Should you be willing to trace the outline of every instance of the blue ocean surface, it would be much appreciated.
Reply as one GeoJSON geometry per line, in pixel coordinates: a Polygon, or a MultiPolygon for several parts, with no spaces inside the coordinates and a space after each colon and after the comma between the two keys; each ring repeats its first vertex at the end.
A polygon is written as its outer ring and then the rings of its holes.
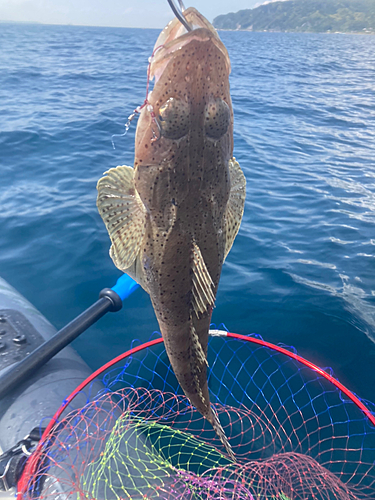
{"type": "MultiPolygon", "coordinates": [[[[212,320],[219,326],[223,322],[230,331],[245,334],[256,332],[269,341],[294,346],[301,355],[323,367],[332,367],[337,378],[361,397],[375,400],[375,36],[233,32],[220,32],[232,60],[231,88],[234,110],[234,153],[247,178],[247,197],[242,227],[224,266],[212,320]]],[[[113,286],[120,275],[108,255],[110,241],[96,208],[96,184],[103,172],[118,165],[133,165],[135,121],[125,137],[116,137],[114,150],[110,136],[123,133],[128,115],[145,100],[148,58],[158,35],[156,30],[34,25],[0,24],[0,274],[29,300],[59,329],[99,298],[100,289],[113,286]]],[[[139,289],[127,299],[121,312],[107,315],[74,342],[74,347],[93,369],[129,348],[133,340],[146,341],[158,326],[148,295],[139,289]]]]}

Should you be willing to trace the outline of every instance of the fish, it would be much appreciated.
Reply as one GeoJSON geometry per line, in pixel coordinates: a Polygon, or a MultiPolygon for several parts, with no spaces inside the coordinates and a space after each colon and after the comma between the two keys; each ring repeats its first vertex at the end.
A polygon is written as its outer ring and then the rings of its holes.
{"type": "Polygon", "coordinates": [[[139,283],[150,296],[171,365],[182,389],[192,405],[208,420],[231,458],[236,459],[209,397],[207,378],[207,354],[210,323],[223,264],[232,246],[240,226],[244,210],[246,187],[245,177],[233,154],[233,112],[229,86],[230,62],[228,53],[213,26],[194,7],[184,10],[184,16],[192,31],[187,31],[175,17],[158,36],[148,69],[149,78],[154,80],[153,90],[149,93],[139,115],[135,138],[135,154],[133,167],[122,165],[107,171],[97,184],[98,193],[97,206],[111,239],[110,255],[115,265],[139,283]]]}

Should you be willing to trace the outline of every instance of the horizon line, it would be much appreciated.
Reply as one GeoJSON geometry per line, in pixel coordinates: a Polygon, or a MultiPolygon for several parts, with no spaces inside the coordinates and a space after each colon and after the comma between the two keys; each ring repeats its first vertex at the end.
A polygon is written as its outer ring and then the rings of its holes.
{"type": "Polygon", "coordinates": [[[144,29],[157,30],[161,30],[165,27],[160,27],[154,28],[144,27],[136,26],[138,27],[130,26],[125,26],[103,25],[93,25],[85,24],[63,23],[48,23],[37,21],[25,21],[3,20],[0,19],[0,24],[19,24],[32,25],[55,26],[61,26],[84,27],[88,27],[107,28],[130,29],[144,29]]]}

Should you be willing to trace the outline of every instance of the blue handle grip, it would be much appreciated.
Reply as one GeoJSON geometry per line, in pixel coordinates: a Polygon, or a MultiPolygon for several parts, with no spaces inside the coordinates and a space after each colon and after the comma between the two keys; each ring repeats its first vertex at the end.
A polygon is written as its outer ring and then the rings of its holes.
{"type": "Polygon", "coordinates": [[[137,289],[140,285],[129,276],[127,274],[123,274],[117,281],[115,285],[112,288],[113,292],[114,291],[120,296],[121,300],[123,300],[128,297],[131,293],[137,289]]]}

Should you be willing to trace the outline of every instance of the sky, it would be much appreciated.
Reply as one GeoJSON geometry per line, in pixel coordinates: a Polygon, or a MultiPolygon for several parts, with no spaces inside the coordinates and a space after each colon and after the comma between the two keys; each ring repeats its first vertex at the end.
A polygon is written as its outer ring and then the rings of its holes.
{"type": "MultiPolygon", "coordinates": [[[[123,27],[162,28],[171,20],[173,15],[169,6],[167,0],[0,0],[0,21],[37,22],[48,24],[64,24],[123,27]]],[[[195,4],[185,0],[185,7],[194,6],[211,22],[215,16],[253,7],[262,2],[258,0],[201,0],[195,4]]]]}

